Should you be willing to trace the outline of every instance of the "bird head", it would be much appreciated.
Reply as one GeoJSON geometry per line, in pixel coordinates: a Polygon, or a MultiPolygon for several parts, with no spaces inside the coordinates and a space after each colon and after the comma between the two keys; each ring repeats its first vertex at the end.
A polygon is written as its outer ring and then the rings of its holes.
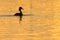
{"type": "Polygon", "coordinates": [[[20,7],[19,6],[19,10],[24,8],[20,7]]]}

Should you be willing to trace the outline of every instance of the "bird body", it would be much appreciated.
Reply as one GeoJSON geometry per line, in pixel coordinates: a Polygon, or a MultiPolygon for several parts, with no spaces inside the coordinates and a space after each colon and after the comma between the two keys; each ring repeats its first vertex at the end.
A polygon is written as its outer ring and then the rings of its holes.
{"type": "Polygon", "coordinates": [[[15,16],[23,16],[23,14],[21,13],[16,13],[15,16]]]}

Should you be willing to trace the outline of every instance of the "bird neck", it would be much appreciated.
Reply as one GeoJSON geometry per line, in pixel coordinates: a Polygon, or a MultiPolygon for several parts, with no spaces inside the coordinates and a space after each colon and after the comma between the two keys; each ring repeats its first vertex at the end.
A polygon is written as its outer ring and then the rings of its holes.
{"type": "Polygon", "coordinates": [[[20,10],[20,13],[22,13],[22,10],[20,10]]]}

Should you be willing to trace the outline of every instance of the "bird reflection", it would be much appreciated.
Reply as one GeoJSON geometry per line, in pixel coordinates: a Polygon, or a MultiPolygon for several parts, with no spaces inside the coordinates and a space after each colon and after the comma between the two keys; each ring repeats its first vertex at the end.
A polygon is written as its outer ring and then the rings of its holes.
{"type": "Polygon", "coordinates": [[[19,12],[21,13],[17,13],[13,15],[18,16],[20,17],[20,21],[22,21],[22,15],[23,17],[22,9],[24,8],[20,7],[19,8],[19,12]]]}

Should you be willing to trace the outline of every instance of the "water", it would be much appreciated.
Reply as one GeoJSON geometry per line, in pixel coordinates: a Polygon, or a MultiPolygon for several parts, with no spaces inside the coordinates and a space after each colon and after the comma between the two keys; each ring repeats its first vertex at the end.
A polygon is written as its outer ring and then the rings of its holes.
{"type": "Polygon", "coordinates": [[[8,16],[2,17],[0,17],[0,39],[3,40],[48,40],[52,39],[53,34],[52,36],[53,32],[51,31],[55,28],[51,26],[53,26],[53,16],[49,15],[46,15],[40,14],[40,16],[34,15],[36,16],[23,16],[22,21],[19,20],[19,17],[14,16],[6,17],[8,16]]]}
{"type": "Polygon", "coordinates": [[[59,15],[54,14],[56,15],[52,14],[39,14],[41,15],[29,16],[23,16],[22,21],[20,21],[18,16],[0,16],[0,39],[3,40],[57,40],[59,36],[59,26],[58,28],[59,24],[58,25],[59,21],[58,23],[59,17],[59,15]]]}
{"type": "Polygon", "coordinates": [[[16,1],[10,0],[5,0],[7,1],[0,0],[0,40],[60,40],[60,0],[56,1],[58,0],[31,0],[33,1],[29,0],[14,0],[16,1]],[[25,16],[27,15],[23,16],[22,21],[19,20],[19,17],[13,16],[10,15],[10,16],[7,15],[12,14],[18,13],[18,7],[21,6],[25,9],[23,10],[22,10],[25,15],[25,13],[28,14],[33,14],[36,16],[31,15],[33,16],[25,16]],[[1,16],[2,13],[3,16],[1,16]],[[5,15],[7,16],[4,16],[5,15]]]}

